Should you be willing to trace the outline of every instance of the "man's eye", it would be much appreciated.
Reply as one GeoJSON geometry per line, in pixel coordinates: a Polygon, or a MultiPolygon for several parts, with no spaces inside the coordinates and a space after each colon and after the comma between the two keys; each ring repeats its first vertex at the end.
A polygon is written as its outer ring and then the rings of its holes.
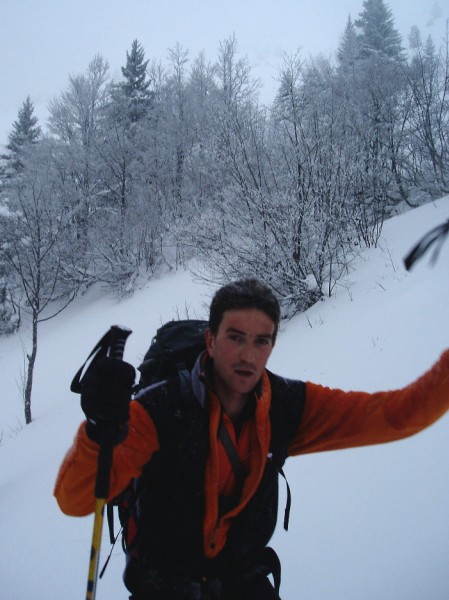
{"type": "Polygon", "coordinates": [[[241,342],[242,338],[242,336],[235,334],[231,334],[229,337],[230,340],[234,342],[241,342]]]}

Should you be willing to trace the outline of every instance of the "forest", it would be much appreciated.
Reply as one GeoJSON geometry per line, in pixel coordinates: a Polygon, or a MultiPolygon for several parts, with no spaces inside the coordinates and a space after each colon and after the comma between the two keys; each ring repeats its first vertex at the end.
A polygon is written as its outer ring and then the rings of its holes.
{"type": "Polygon", "coordinates": [[[31,324],[32,348],[26,355],[24,386],[25,414],[30,422],[32,376],[37,350],[38,323],[55,315],[92,284],[99,284],[119,297],[159,273],[193,264],[198,276],[218,283],[248,275],[262,278],[278,295],[286,318],[331,294],[350,268],[352,258],[364,248],[376,245],[385,219],[449,193],[449,48],[447,30],[445,40],[423,39],[417,26],[404,41],[395,27],[394,17],[384,0],[366,0],[356,20],[349,16],[334,58],[302,56],[301,51],[284,57],[276,96],[271,106],[262,105],[249,62],[240,52],[234,35],[220,42],[216,59],[210,61],[203,53],[191,59],[188,50],[178,45],[169,51],[166,65],[148,59],[142,42],[134,40],[126,54],[120,82],[112,79],[106,57],[94,55],[84,74],[70,76],[66,87],[48,106],[49,116],[45,134],[37,120],[30,95],[19,109],[0,162],[0,335],[16,332],[25,313],[31,324]]]}

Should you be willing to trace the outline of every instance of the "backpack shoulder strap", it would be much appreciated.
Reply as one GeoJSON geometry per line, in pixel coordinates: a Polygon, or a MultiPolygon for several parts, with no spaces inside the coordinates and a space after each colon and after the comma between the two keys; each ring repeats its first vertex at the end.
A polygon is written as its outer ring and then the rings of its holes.
{"type": "Polygon", "coordinates": [[[220,418],[218,433],[218,437],[224,448],[232,468],[239,487],[242,484],[246,476],[246,472],[237,450],[228,431],[225,426],[222,418],[220,418]]]}
{"type": "Polygon", "coordinates": [[[288,530],[291,505],[291,490],[283,468],[284,461],[287,457],[288,449],[290,442],[297,430],[303,414],[305,399],[305,383],[298,380],[289,380],[268,372],[272,391],[272,399],[270,413],[270,418],[272,426],[272,437],[270,445],[270,451],[278,466],[278,471],[285,481],[287,494],[284,515],[283,527],[286,531],[288,530]]]}
{"type": "MultiPolygon", "coordinates": [[[[303,416],[306,393],[306,386],[304,382],[299,380],[292,380],[281,377],[268,371],[271,388],[271,397],[270,420],[275,426],[274,437],[272,441],[275,446],[285,446],[285,440],[289,444],[296,432],[303,416]]],[[[287,456],[288,446],[280,448],[276,447],[273,451],[285,453],[284,460],[287,456]]]]}
{"type": "MultiPolygon", "coordinates": [[[[185,366],[181,366],[177,371],[178,375],[179,390],[178,391],[182,400],[183,401],[189,399],[193,394],[192,386],[191,373],[185,366]]],[[[172,394],[175,390],[171,390],[172,394]]]]}

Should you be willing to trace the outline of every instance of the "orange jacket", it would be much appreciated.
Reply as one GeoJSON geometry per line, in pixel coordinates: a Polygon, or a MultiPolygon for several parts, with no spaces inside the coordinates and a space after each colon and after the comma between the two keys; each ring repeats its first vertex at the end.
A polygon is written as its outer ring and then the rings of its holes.
{"type": "MultiPolygon", "coordinates": [[[[433,423],[449,409],[449,349],[433,367],[413,383],[399,390],[373,393],[342,391],[307,382],[303,417],[289,449],[289,456],[389,442],[413,435],[433,423]]],[[[218,510],[218,495],[231,491],[234,482],[232,470],[217,436],[221,410],[218,399],[209,392],[208,407],[210,415],[210,450],[207,463],[204,487],[206,508],[203,526],[204,553],[207,558],[215,557],[225,545],[230,524],[252,497],[262,477],[270,443],[270,424],[269,415],[271,392],[268,376],[265,372],[262,381],[262,391],[256,406],[255,418],[245,422],[237,444],[238,450],[249,471],[239,505],[219,519],[218,510]]],[[[83,423],[78,430],[73,445],[64,459],[57,478],[54,492],[62,512],[74,516],[82,516],[94,511],[94,488],[97,464],[98,445],[87,437],[83,423]]],[[[149,414],[138,401],[131,401],[129,433],[126,439],[114,448],[109,498],[115,497],[131,479],[140,475],[143,467],[159,447],[157,431],[149,414]]],[[[235,442],[234,430],[228,418],[224,423],[235,442]]]]}

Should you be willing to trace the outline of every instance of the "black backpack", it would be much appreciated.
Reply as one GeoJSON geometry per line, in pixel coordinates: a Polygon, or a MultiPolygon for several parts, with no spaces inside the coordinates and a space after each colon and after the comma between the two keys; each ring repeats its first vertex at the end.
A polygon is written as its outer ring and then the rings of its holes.
{"type": "Polygon", "coordinates": [[[198,320],[180,320],[167,322],[158,329],[144,358],[138,369],[141,375],[139,382],[135,389],[135,393],[144,388],[173,376],[180,371],[191,371],[198,356],[205,348],[204,331],[208,325],[208,321],[198,320]]]}
{"type": "MultiPolygon", "coordinates": [[[[141,390],[179,374],[181,394],[190,394],[190,373],[200,353],[205,350],[204,331],[208,325],[208,321],[191,319],[167,322],[159,328],[154,336],[142,362],[139,366],[140,378],[138,383],[134,388],[135,395],[141,390]]],[[[125,490],[118,496],[108,503],[107,511],[110,539],[112,546],[109,556],[100,574],[101,578],[110,559],[114,545],[122,532],[122,545],[126,554],[132,552],[138,531],[137,519],[134,513],[135,502],[139,492],[139,481],[131,481],[125,490]],[[118,533],[114,534],[114,507],[117,507],[120,524],[120,529],[118,533]]]]}

